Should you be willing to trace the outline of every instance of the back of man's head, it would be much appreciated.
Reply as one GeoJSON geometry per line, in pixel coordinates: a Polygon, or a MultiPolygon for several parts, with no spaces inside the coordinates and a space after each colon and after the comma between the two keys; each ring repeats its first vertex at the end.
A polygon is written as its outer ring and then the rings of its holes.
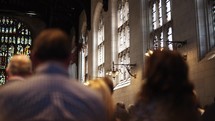
{"type": "Polygon", "coordinates": [[[12,56],[12,58],[10,60],[6,69],[7,74],[9,77],[12,76],[19,76],[23,77],[28,76],[32,73],[32,63],[30,59],[27,55],[22,55],[22,54],[20,55],[16,55],[12,56]]]}
{"type": "Polygon", "coordinates": [[[53,29],[46,29],[41,32],[36,38],[34,41],[33,46],[32,52],[32,56],[35,60],[35,58],[40,61],[59,61],[63,61],[69,58],[71,53],[71,43],[67,34],[61,30],[59,29],[51,28],[53,29]]]}

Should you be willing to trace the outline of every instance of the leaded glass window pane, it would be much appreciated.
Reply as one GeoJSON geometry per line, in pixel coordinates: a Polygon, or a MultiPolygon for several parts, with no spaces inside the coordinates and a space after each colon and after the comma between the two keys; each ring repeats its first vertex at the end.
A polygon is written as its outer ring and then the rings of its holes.
{"type": "Polygon", "coordinates": [[[160,39],[160,48],[164,48],[164,43],[163,36],[163,32],[161,32],[160,39]]]}
{"type": "Polygon", "coordinates": [[[118,9],[117,15],[117,19],[118,27],[121,26],[122,22],[121,24],[122,20],[122,14],[121,9],[118,9]]]}
{"type": "Polygon", "coordinates": [[[168,48],[172,50],[173,48],[174,47],[166,42],[171,41],[172,41],[172,30],[171,25],[172,27],[171,16],[171,0],[151,0],[150,2],[152,3],[150,9],[151,7],[152,24],[152,28],[153,28],[151,33],[151,37],[153,42],[153,48],[155,49],[168,48]]]}
{"type": "Polygon", "coordinates": [[[103,64],[104,64],[104,44],[103,43],[99,45],[98,48],[98,64],[99,66],[103,64]]]}
{"type": "Polygon", "coordinates": [[[153,40],[153,44],[154,50],[158,49],[159,48],[159,44],[158,37],[156,36],[154,36],[153,40]]]}
{"type": "Polygon", "coordinates": [[[125,48],[129,48],[130,46],[130,28],[128,24],[125,26],[125,48]]]}
{"type": "Polygon", "coordinates": [[[98,68],[98,77],[104,77],[105,74],[104,65],[100,65],[98,68]]]}
{"type": "Polygon", "coordinates": [[[170,21],[171,19],[171,9],[170,0],[166,0],[166,9],[167,21],[170,21]]]}
{"type": "Polygon", "coordinates": [[[126,67],[123,65],[124,64],[129,64],[130,62],[130,54],[129,49],[126,49],[123,53],[119,53],[118,56],[118,64],[122,64],[117,67],[119,72],[119,74],[117,80],[115,80],[116,87],[115,88],[115,89],[122,88],[122,87],[130,85],[131,77],[127,71],[126,67]]]}
{"type": "Polygon", "coordinates": [[[169,27],[167,37],[168,42],[169,40],[168,48],[171,50],[173,50],[173,44],[170,42],[174,41],[172,39],[172,27],[169,27]]]}
{"type": "Polygon", "coordinates": [[[119,53],[126,49],[130,47],[130,30],[128,22],[127,22],[123,24],[124,25],[119,28],[118,29],[118,53],[119,53]]]}
{"type": "Polygon", "coordinates": [[[162,17],[162,4],[161,0],[159,0],[159,1],[158,5],[159,3],[158,10],[159,8],[158,14],[159,20],[158,24],[159,22],[159,26],[162,26],[163,22],[162,17]]]}
{"type": "Polygon", "coordinates": [[[153,29],[156,29],[157,27],[156,23],[157,19],[156,13],[157,15],[156,8],[156,4],[154,3],[152,7],[152,21],[153,29]]]}
{"type": "Polygon", "coordinates": [[[117,12],[118,10],[117,14],[118,26],[118,28],[124,24],[125,22],[129,20],[129,4],[128,0],[118,0],[118,8],[117,12]]]}
{"type": "Polygon", "coordinates": [[[129,18],[129,4],[127,0],[124,5],[124,21],[127,21],[129,18]]]}

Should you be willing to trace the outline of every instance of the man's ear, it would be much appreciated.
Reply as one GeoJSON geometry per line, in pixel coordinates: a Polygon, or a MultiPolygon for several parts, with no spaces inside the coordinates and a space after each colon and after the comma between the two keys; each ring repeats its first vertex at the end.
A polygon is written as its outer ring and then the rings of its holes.
{"type": "Polygon", "coordinates": [[[5,71],[7,76],[10,76],[9,67],[7,66],[5,71]]]}
{"type": "Polygon", "coordinates": [[[66,58],[64,62],[67,67],[70,65],[72,58],[71,60],[72,56],[71,54],[67,59],[66,58]]]}
{"type": "Polygon", "coordinates": [[[32,62],[32,70],[34,71],[35,68],[39,65],[40,61],[32,54],[31,53],[30,58],[32,62]]]}

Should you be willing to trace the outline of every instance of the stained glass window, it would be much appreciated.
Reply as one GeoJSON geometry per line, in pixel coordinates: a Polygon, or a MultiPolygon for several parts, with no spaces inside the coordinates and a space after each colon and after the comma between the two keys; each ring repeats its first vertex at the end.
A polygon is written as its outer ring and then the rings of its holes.
{"type": "Polygon", "coordinates": [[[166,47],[170,49],[171,50],[173,50],[173,46],[171,42],[169,41],[172,41],[172,32],[171,9],[171,0],[151,0],[150,2],[152,22],[152,28],[151,37],[153,41],[153,47],[154,49],[158,49],[166,47]]]}
{"type": "Polygon", "coordinates": [[[15,18],[7,16],[0,15],[0,33],[1,37],[0,46],[0,85],[2,85],[6,83],[6,75],[5,70],[8,63],[11,57],[15,54],[21,54],[30,55],[30,49],[32,42],[32,37],[31,32],[27,26],[22,22],[15,18]]]}

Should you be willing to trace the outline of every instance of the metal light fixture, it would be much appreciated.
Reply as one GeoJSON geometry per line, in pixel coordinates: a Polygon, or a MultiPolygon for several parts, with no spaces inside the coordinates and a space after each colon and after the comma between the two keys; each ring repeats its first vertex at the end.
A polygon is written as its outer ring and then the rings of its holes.
{"type": "Polygon", "coordinates": [[[185,41],[166,41],[168,45],[171,44],[173,44],[173,48],[174,47],[177,49],[182,47],[187,44],[187,40],[183,40],[185,41]]]}
{"type": "Polygon", "coordinates": [[[109,71],[105,74],[111,76],[114,78],[119,74],[119,70],[116,68],[115,70],[114,63],[113,61],[112,70],[109,71]]]}
{"type": "Polygon", "coordinates": [[[145,54],[145,56],[149,56],[148,57],[153,54],[153,50],[149,49],[148,48],[145,54]]]}
{"type": "MultiPolygon", "coordinates": [[[[173,44],[173,47],[176,49],[181,48],[185,45],[187,44],[187,40],[183,40],[185,41],[164,41],[168,44],[166,45],[173,44]]],[[[153,54],[153,50],[149,49],[148,48],[145,54],[145,56],[149,56],[148,57],[153,54]]],[[[161,52],[164,48],[160,48],[161,52]]]]}
{"type": "Polygon", "coordinates": [[[114,79],[119,73],[119,69],[116,67],[114,66],[120,65],[124,66],[126,69],[129,75],[135,78],[136,78],[136,74],[133,74],[131,71],[132,67],[135,67],[137,65],[135,64],[115,64],[113,61],[112,63],[112,70],[106,73],[106,75],[109,75],[113,77],[114,79]]]}

